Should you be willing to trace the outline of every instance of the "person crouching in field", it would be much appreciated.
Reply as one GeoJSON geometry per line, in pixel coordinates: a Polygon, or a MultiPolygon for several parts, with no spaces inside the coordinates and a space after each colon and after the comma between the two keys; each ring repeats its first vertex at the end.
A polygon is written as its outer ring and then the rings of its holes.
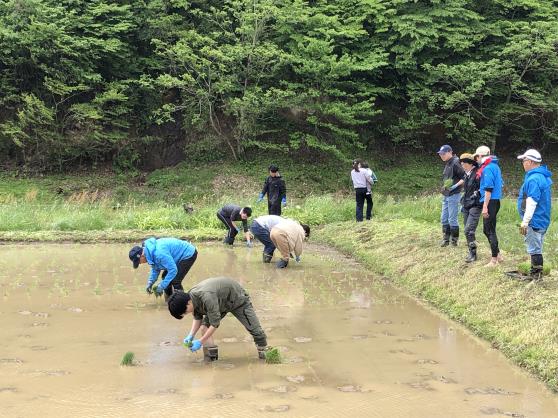
{"type": "Polygon", "coordinates": [[[443,232],[443,238],[441,246],[444,247],[449,245],[451,235],[451,242],[453,246],[457,246],[459,234],[459,229],[458,216],[461,186],[463,185],[465,173],[459,161],[458,157],[454,155],[450,145],[443,145],[437,153],[445,164],[442,177],[443,185],[441,192],[443,196],[441,216],[441,221],[443,232]]]}
{"type": "Polygon", "coordinates": [[[480,181],[476,176],[478,165],[472,154],[465,153],[460,156],[461,164],[465,172],[464,187],[464,193],[462,197],[462,209],[464,220],[464,232],[468,246],[468,254],[465,260],[468,264],[477,260],[477,252],[476,231],[481,214],[482,206],[480,202],[480,181]]]}
{"type": "Polygon", "coordinates": [[[183,290],[182,281],[191,268],[197,258],[198,253],[196,247],[187,241],[174,238],[149,238],[143,242],[142,247],[138,246],[134,246],[129,253],[129,257],[135,269],[141,264],[148,263],[151,267],[151,272],[148,278],[146,288],[146,293],[152,293],[152,287],[157,280],[161,271],[163,271],[162,280],[155,290],[156,295],[161,295],[164,291],[166,300],[175,292],[179,290],[183,290]]]}
{"type": "Polygon", "coordinates": [[[235,238],[239,231],[234,222],[241,221],[246,240],[248,246],[251,246],[251,240],[248,228],[247,220],[251,215],[252,211],[250,207],[246,207],[242,208],[236,205],[228,204],[221,208],[217,213],[217,218],[224,224],[228,231],[223,243],[233,246],[235,238]]]}
{"type": "Polygon", "coordinates": [[[541,165],[542,159],[541,154],[537,151],[533,149],[529,149],[523,154],[517,157],[522,162],[525,173],[524,181],[520,189],[517,204],[518,211],[522,219],[520,227],[520,233],[525,236],[525,240],[527,251],[531,259],[531,265],[529,278],[532,280],[541,280],[543,271],[543,243],[546,232],[550,224],[551,208],[551,173],[546,166],[541,165]]]}
{"type": "Polygon", "coordinates": [[[271,231],[273,227],[285,219],[276,215],[266,215],[255,218],[253,222],[252,222],[250,230],[256,239],[258,239],[264,246],[263,254],[262,258],[264,263],[270,263],[276,248],[270,236],[271,231]]]}
{"type": "MultiPolygon", "coordinates": [[[[265,352],[267,348],[267,337],[254,310],[249,294],[240,284],[231,278],[223,277],[217,277],[204,280],[196,285],[187,292],[175,292],[168,300],[169,313],[175,318],[180,319],[189,314],[193,314],[193,322],[189,333],[184,339],[184,344],[190,346],[190,351],[195,352],[204,347],[204,357],[208,357],[208,350],[216,351],[213,336],[220,325],[221,321],[229,312],[236,317],[252,336],[256,345],[259,359],[265,359],[265,352]],[[199,339],[194,339],[199,329],[202,335],[199,339]]],[[[212,359],[217,358],[216,353],[212,359]]]]}
{"type": "Polygon", "coordinates": [[[281,258],[276,264],[276,268],[286,268],[289,262],[289,258],[294,256],[296,262],[300,262],[300,257],[302,253],[304,239],[309,237],[310,233],[310,228],[308,225],[302,224],[290,219],[284,219],[283,221],[274,226],[271,230],[270,236],[272,241],[275,246],[281,253],[281,258]]]}

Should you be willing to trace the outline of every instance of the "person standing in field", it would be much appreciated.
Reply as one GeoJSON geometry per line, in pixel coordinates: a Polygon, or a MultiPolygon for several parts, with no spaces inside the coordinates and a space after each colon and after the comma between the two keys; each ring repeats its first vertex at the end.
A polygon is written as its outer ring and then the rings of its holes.
{"type": "Polygon", "coordinates": [[[302,224],[290,219],[284,219],[283,221],[274,226],[271,230],[270,237],[274,245],[281,252],[281,259],[276,263],[276,267],[281,269],[288,267],[289,258],[294,256],[296,263],[300,262],[300,257],[302,253],[304,240],[310,236],[310,228],[308,225],[302,224]]]}
{"type": "Polygon", "coordinates": [[[478,165],[472,154],[465,153],[460,156],[461,164],[465,172],[464,187],[464,193],[462,197],[462,209],[464,220],[464,232],[468,246],[468,254],[465,260],[468,264],[477,260],[477,253],[476,230],[480,219],[482,208],[480,201],[480,181],[476,175],[478,169],[478,165]]]}
{"type": "Polygon", "coordinates": [[[274,227],[285,219],[276,215],[264,215],[254,219],[251,225],[250,230],[256,239],[258,239],[264,246],[262,258],[264,263],[270,263],[276,248],[270,236],[271,231],[274,227]]]}
{"type": "Polygon", "coordinates": [[[538,150],[530,149],[523,154],[517,157],[522,162],[525,173],[524,181],[520,189],[517,204],[517,208],[521,219],[520,232],[525,238],[527,252],[530,256],[531,260],[531,265],[529,277],[530,280],[538,280],[542,279],[543,267],[543,243],[546,232],[550,224],[551,212],[551,195],[552,175],[546,166],[541,165],[542,157],[538,150]]]}
{"type": "Polygon", "coordinates": [[[459,158],[453,154],[453,151],[450,145],[443,145],[437,152],[440,157],[445,163],[442,179],[443,183],[441,192],[443,196],[441,215],[441,221],[443,233],[442,247],[448,246],[450,242],[450,237],[453,246],[457,246],[459,235],[459,230],[458,215],[461,189],[464,182],[465,173],[463,168],[460,163],[459,158]]]}
{"type": "MultiPolygon", "coordinates": [[[[353,160],[353,165],[351,173],[351,178],[355,192],[356,206],[356,222],[363,222],[363,210],[368,190],[368,187],[372,185],[372,180],[367,171],[361,168],[361,160],[353,160]]],[[[370,219],[368,215],[366,219],[370,219]]],[[[370,211],[372,209],[370,205],[370,211]]]]}
{"type": "Polygon", "coordinates": [[[280,216],[281,214],[281,205],[286,206],[287,201],[286,196],[286,184],[279,172],[279,168],[275,165],[269,165],[269,175],[266,179],[262,190],[259,195],[257,202],[261,202],[266,194],[268,198],[268,214],[280,216]]]}
{"type": "Polygon", "coordinates": [[[196,247],[187,241],[174,238],[149,238],[143,242],[142,246],[134,246],[129,253],[129,257],[132,262],[135,270],[141,264],[148,263],[151,267],[151,272],[147,280],[146,289],[146,293],[152,293],[152,287],[157,280],[162,270],[162,280],[155,290],[156,295],[161,295],[164,291],[166,300],[175,292],[179,290],[183,290],[182,281],[191,268],[197,258],[198,253],[196,247]]]}
{"type": "Polygon", "coordinates": [[[371,182],[367,184],[367,192],[365,197],[366,205],[366,220],[370,220],[372,216],[373,206],[372,191],[372,187],[377,181],[377,177],[373,171],[369,168],[369,164],[366,162],[362,162],[360,166],[362,169],[366,171],[368,177],[370,178],[371,182]]]}
{"type": "Polygon", "coordinates": [[[500,207],[500,200],[502,197],[503,181],[501,171],[498,163],[498,159],[495,155],[491,155],[490,148],[484,145],[478,147],[475,154],[480,164],[476,176],[480,181],[480,202],[482,203],[483,231],[489,242],[491,249],[491,260],[485,267],[492,267],[496,266],[502,261],[496,229],[497,223],[497,217],[500,207]]]}
{"type": "Polygon", "coordinates": [[[250,207],[246,207],[242,208],[236,205],[228,204],[221,208],[217,213],[217,218],[224,224],[228,231],[223,243],[233,246],[236,236],[241,229],[237,227],[234,222],[241,221],[247,244],[247,246],[251,247],[251,239],[248,227],[247,220],[251,215],[252,211],[250,207]]]}

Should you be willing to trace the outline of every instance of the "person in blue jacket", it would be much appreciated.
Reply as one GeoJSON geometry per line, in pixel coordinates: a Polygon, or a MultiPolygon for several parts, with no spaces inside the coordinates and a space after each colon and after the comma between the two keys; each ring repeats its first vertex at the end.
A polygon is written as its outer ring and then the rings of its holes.
{"type": "Polygon", "coordinates": [[[485,267],[492,267],[496,266],[502,261],[502,257],[500,253],[498,238],[496,233],[497,217],[500,207],[500,200],[502,197],[503,181],[501,171],[498,163],[498,159],[495,155],[491,155],[489,147],[485,146],[479,146],[476,151],[474,156],[479,164],[479,168],[476,175],[480,182],[480,203],[482,203],[483,231],[489,242],[491,249],[491,260],[485,267]]]}
{"type": "Polygon", "coordinates": [[[146,293],[152,293],[152,287],[163,270],[162,280],[155,290],[156,296],[165,293],[165,301],[174,292],[178,290],[183,290],[182,281],[196,260],[198,253],[196,247],[187,241],[174,238],[153,238],[146,239],[141,246],[134,246],[129,253],[129,257],[132,262],[135,269],[141,264],[148,263],[151,267],[151,272],[148,278],[146,288],[146,293]]]}
{"type": "Polygon", "coordinates": [[[520,233],[525,236],[526,249],[531,259],[531,264],[529,280],[539,280],[542,278],[543,266],[543,243],[545,234],[550,224],[551,208],[551,195],[552,175],[546,166],[541,165],[542,157],[538,150],[530,149],[523,154],[516,157],[522,161],[525,172],[525,176],[524,181],[520,189],[517,204],[517,208],[521,218],[520,233]]]}

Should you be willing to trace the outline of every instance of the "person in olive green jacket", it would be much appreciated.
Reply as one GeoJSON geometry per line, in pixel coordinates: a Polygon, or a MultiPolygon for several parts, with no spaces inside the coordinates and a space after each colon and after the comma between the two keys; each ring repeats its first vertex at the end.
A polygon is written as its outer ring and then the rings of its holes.
{"type": "Polygon", "coordinates": [[[267,338],[252,305],[250,297],[246,290],[235,280],[225,277],[216,277],[207,279],[199,283],[187,292],[176,292],[171,295],[168,301],[169,311],[174,318],[181,319],[190,312],[193,316],[193,322],[189,333],[184,340],[184,344],[190,347],[192,353],[203,347],[205,356],[207,354],[206,349],[215,348],[213,335],[219,326],[222,318],[226,316],[229,312],[237,318],[252,336],[257,347],[259,358],[264,359],[267,346],[267,338]],[[194,339],[199,329],[202,335],[199,339],[194,339]]]}

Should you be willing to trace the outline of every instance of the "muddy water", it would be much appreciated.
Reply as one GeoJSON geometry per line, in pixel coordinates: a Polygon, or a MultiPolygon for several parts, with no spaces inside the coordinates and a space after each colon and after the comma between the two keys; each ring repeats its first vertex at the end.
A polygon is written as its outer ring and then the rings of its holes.
{"type": "Polygon", "coordinates": [[[267,366],[257,360],[253,342],[233,317],[224,319],[216,335],[221,360],[204,365],[201,354],[192,354],[180,345],[190,326],[190,318],[180,321],[171,318],[163,302],[143,293],[147,267],[133,271],[127,259],[128,245],[52,245],[0,246],[1,335],[0,346],[0,416],[42,417],[83,416],[154,416],[263,417],[268,416],[327,417],[556,417],[558,409],[558,398],[481,341],[403,295],[339,254],[313,247],[300,263],[280,272],[260,262],[261,248],[226,249],[216,245],[200,245],[200,256],[185,282],[186,287],[210,276],[226,275],[238,279],[249,291],[272,344],[282,348],[284,364],[267,366]],[[135,367],[120,367],[120,361],[127,350],[135,353],[137,361],[135,367]]]}

